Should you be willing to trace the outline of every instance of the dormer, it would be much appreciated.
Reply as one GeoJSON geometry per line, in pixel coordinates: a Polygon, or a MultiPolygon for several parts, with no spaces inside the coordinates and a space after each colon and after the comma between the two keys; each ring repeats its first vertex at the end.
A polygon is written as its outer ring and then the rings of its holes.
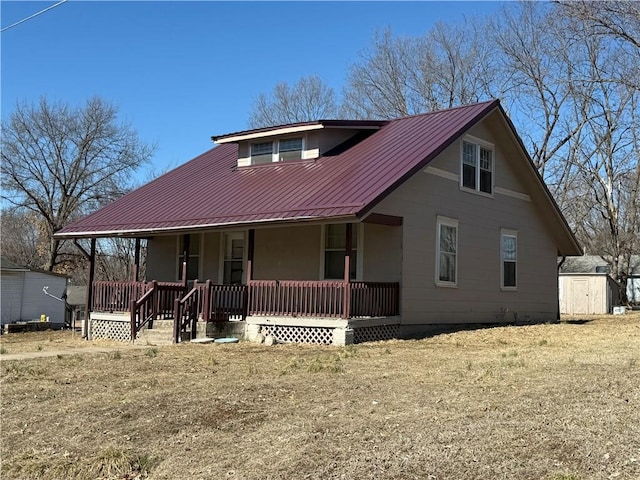
{"type": "Polygon", "coordinates": [[[346,148],[370,135],[387,123],[386,121],[328,120],[313,121],[251,130],[211,137],[213,141],[219,144],[228,143],[238,143],[238,167],[273,164],[283,162],[306,160],[314,160],[342,146],[346,148]]]}

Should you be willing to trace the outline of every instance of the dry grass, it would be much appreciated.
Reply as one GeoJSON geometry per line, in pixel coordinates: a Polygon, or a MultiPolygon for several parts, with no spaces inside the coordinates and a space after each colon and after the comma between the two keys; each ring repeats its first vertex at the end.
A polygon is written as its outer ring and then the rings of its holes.
{"type": "Polygon", "coordinates": [[[547,479],[552,480],[639,479],[640,471],[640,313],[579,322],[458,332],[418,341],[390,341],[343,348],[287,345],[268,347],[244,343],[232,345],[184,345],[124,351],[118,353],[2,362],[2,479],[118,479],[131,478],[176,479],[547,479]]]}
{"type": "Polygon", "coordinates": [[[89,342],[82,339],[81,333],[67,330],[49,330],[42,332],[30,332],[5,334],[0,337],[0,347],[2,354],[8,354],[25,353],[30,352],[64,350],[79,348],[85,348],[89,346],[123,346],[123,342],[118,342],[101,339],[89,342]]]}

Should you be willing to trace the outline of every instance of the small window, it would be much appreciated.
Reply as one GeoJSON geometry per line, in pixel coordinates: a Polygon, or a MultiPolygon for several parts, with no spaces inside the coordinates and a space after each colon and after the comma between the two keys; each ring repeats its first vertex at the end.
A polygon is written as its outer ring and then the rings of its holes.
{"type": "MultiPolygon", "coordinates": [[[[330,224],[325,226],[324,251],[324,279],[344,279],[344,270],[346,247],[346,224],[330,224]]],[[[352,260],[350,264],[350,278],[355,280],[357,269],[357,238],[358,224],[352,225],[352,260]]]]}
{"type": "Polygon", "coordinates": [[[442,217],[438,217],[437,226],[436,250],[437,254],[436,259],[436,284],[443,286],[457,286],[457,251],[458,229],[458,221],[442,217]]]}
{"type": "Polygon", "coordinates": [[[466,189],[470,189],[482,193],[492,194],[493,180],[493,150],[486,146],[464,140],[462,146],[462,157],[461,168],[462,172],[461,179],[461,186],[466,189]]]}
{"type": "Polygon", "coordinates": [[[302,137],[293,138],[285,139],[279,141],[279,148],[278,157],[280,161],[293,160],[299,160],[302,158],[303,142],[302,137]]]}
{"type": "Polygon", "coordinates": [[[261,164],[273,162],[273,142],[263,142],[261,143],[255,143],[251,144],[251,165],[261,164]]]}
{"type": "Polygon", "coordinates": [[[501,234],[501,286],[504,289],[515,289],[517,286],[517,233],[510,231],[503,231],[501,234]]]}

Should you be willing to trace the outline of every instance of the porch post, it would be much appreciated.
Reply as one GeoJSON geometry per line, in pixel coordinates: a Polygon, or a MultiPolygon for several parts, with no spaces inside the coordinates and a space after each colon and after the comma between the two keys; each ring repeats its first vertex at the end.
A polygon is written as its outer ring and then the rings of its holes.
{"type": "Polygon", "coordinates": [[[255,229],[248,229],[248,248],[247,257],[246,280],[247,288],[246,293],[243,304],[243,319],[245,319],[249,312],[250,298],[249,299],[250,291],[250,283],[252,279],[253,273],[253,266],[255,246],[255,229]]]}
{"type": "Polygon", "coordinates": [[[186,292],[187,284],[187,267],[189,258],[190,244],[190,234],[183,234],[183,256],[182,275],[182,279],[183,285],[186,292]]]}
{"type": "Polygon", "coordinates": [[[83,338],[88,339],[89,331],[89,319],[93,304],[93,286],[95,274],[95,261],[96,239],[92,238],[90,243],[89,268],[85,314],[84,323],[84,333],[83,338]]]}
{"type": "Polygon", "coordinates": [[[347,222],[346,227],[344,270],[344,287],[343,318],[348,319],[350,316],[350,303],[351,299],[350,278],[350,268],[352,257],[352,231],[353,225],[347,222]]]}
{"type": "Polygon", "coordinates": [[[137,282],[139,277],[140,254],[140,247],[141,243],[140,238],[136,238],[135,241],[135,247],[134,262],[132,275],[134,283],[135,282],[137,282]]]}

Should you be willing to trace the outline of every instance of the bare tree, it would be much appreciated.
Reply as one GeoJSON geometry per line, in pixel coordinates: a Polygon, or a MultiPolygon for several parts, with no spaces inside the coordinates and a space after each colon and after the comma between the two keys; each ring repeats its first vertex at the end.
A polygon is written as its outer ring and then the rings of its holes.
{"type": "Polygon", "coordinates": [[[90,98],[84,106],[75,108],[63,103],[52,104],[43,97],[37,104],[19,103],[3,128],[1,148],[2,200],[20,212],[32,212],[44,227],[48,245],[42,268],[51,271],[66,258],[61,257],[62,243],[52,236],[68,223],[126,192],[131,184],[131,174],[151,158],[153,148],[143,143],[131,126],[117,122],[117,108],[99,98],[90,98]]]}
{"type": "Polygon", "coordinates": [[[3,209],[0,218],[1,226],[0,243],[3,257],[12,261],[16,264],[22,266],[39,269],[45,263],[46,253],[48,246],[48,242],[44,230],[35,214],[31,212],[19,211],[12,209],[3,209]]]}
{"type": "Polygon", "coordinates": [[[565,210],[583,244],[592,252],[599,254],[609,262],[612,268],[612,273],[621,285],[621,300],[626,303],[626,285],[630,272],[632,255],[640,251],[640,204],[638,192],[640,188],[640,117],[640,91],[604,78],[602,73],[606,70],[606,58],[602,59],[604,50],[598,41],[591,40],[591,71],[589,86],[582,93],[587,99],[584,113],[585,126],[572,141],[573,146],[569,160],[574,170],[573,189],[568,189],[569,201],[565,206],[565,210]]]}
{"type": "Polygon", "coordinates": [[[595,34],[612,37],[628,43],[640,50],[640,2],[633,0],[599,1],[576,0],[568,1],[564,0],[558,2],[566,15],[588,24],[594,29],[595,34]]]}
{"type": "Polygon", "coordinates": [[[570,140],[584,125],[584,119],[570,115],[574,108],[574,80],[576,65],[580,63],[578,43],[565,34],[567,27],[566,22],[545,5],[539,5],[532,1],[507,5],[493,23],[493,35],[500,50],[501,70],[504,77],[509,78],[510,85],[507,95],[510,113],[520,124],[519,132],[528,148],[536,166],[546,181],[557,188],[566,173],[563,169],[549,164],[566,154],[570,140]]]}
{"type": "Polygon", "coordinates": [[[334,90],[323,82],[319,77],[314,75],[302,78],[292,86],[285,82],[277,84],[270,95],[260,94],[255,101],[249,122],[251,128],[255,128],[324,119],[337,118],[340,112],[334,90]]]}
{"type": "Polygon", "coordinates": [[[360,54],[360,59],[351,68],[344,94],[344,107],[349,116],[364,118],[393,118],[471,103],[490,98],[495,88],[494,84],[496,77],[494,73],[491,43],[487,41],[485,22],[475,19],[470,19],[460,26],[439,23],[424,36],[415,38],[401,38],[393,35],[389,29],[375,35],[372,48],[360,54]]]}

